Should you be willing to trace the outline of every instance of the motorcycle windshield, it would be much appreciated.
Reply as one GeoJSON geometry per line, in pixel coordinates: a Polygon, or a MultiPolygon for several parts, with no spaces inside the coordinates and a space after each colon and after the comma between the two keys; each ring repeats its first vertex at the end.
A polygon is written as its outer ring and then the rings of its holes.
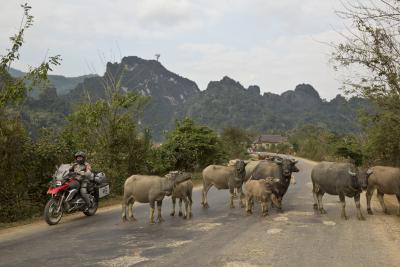
{"type": "Polygon", "coordinates": [[[53,176],[54,179],[57,180],[62,181],[67,174],[69,173],[69,169],[71,168],[71,164],[61,164],[56,171],[53,176]]]}

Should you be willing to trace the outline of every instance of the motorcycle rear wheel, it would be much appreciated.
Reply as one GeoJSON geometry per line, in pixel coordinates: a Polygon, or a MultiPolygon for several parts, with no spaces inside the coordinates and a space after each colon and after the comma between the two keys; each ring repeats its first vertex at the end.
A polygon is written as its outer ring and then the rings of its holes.
{"type": "Polygon", "coordinates": [[[97,213],[98,206],[98,202],[99,201],[95,200],[94,199],[93,206],[86,211],[83,211],[83,213],[87,216],[91,216],[95,215],[96,211],[97,213]]]}
{"type": "Polygon", "coordinates": [[[47,224],[51,225],[55,225],[59,223],[63,215],[63,211],[61,206],[61,210],[57,213],[56,211],[58,206],[57,200],[52,198],[47,203],[44,210],[44,217],[47,224]]]}

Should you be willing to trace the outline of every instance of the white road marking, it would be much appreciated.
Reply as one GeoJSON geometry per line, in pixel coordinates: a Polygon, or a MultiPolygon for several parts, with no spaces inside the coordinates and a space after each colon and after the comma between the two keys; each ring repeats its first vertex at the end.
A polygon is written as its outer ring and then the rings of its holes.
{"type": "Polygon", "coordinates": [[[166,245],[166,247],[173,248],[174,248],[187,244],[192,242],[192,240],[183,240],[179,241],[173,241],[173,242],[166,245]]]}
{"type": "Polygon", "coordinates": [[[323,224],[326,225],[330,226],[334,226],[337,224],[333,221],[323,221],[323,224]]]}
{"type": "Polygon", "coordinates": [[[99,264],[104,266],[119,267],[124,267],[133,265],[142,262],[150,260],[147,258],[136,255],[133,256],[123,256],[108,260],[105,260],[99,263],[99,264]]]}
{"type": "MultiPolygon", "coordinates": [[[[225,263],[224,267],[257,267],[260,265],[255,265],[247,262],[235,261],[233,262],[229,262],[225,263]]],[[[264,265],[267,266],[271,266],[269,265],[264,265]]]]}
{"type": "Polygon", "coordinates": [[[302,216],[309,216],[313,215],[313,212],[303,211],[290,211],[285,214],[289,215],[302,216]]]}
{"type": "Polygon", "coordinates": [[[268,232],[266,233],[271,234],[276,234],[281,232],[282,230],[283,229],[276,228],[272,228],[266,231],[268,232]]]}
{"type": "Polygon", "coordinates": [[[283,216],[280,216],[273,219],[275,221],[288,221],[288,218],[283,216]]]}
{"type": "Polygon", "coordinates": [[[193,225],[187,228],[189,229],[194,230],[206,231],[211,230],[223,224],[221,223],[200,223],[193,225]]]}

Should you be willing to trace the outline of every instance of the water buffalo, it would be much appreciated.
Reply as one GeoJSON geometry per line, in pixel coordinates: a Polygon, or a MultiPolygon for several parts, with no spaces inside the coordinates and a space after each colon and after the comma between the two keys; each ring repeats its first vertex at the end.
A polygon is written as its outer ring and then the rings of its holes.
{"type": "Polygon", "coordinates": [[[230,193],[230,207],[234,208],[233,200],[235,187],[240,195],[240,206],[244,208],[243,201],[244,196],[241,188],[244,181],[245,175],[245,169],[246,163],[242,160],[237,160],[233,166],[210,165],[203,170],[202,175],[203,181],[202,200],[202,204],[204,208],[208,208],[207,194],[209,190],[214,185],[218,190],[223,189],[229,189],[230,193]]]}
{"type": "MultiPolygon", "coordinates": [[[[192,199],[193,183],[191,180],[187,180],[176,185],[173,189],[171,197],[172,199],[172,211],[169,215],[173,216],[175,215],[175,211],[176,199],[179,198],[179,216],[183,216],[184,219],[188,218],[192,218],[192,203],[193,203],[192,199]],[[182,210],[182,200],[185,204],[185,212],[183,215],[182,210]]],[[[191,174],[186,174],[189,175],[191,174]]]]}
{"type": "Polygon", "coordinates": [[[268,213],[268,208],[271,201],[276,205],[279,205],[276,198],[273,186],[273,183],[279,181],[279,179],[269,177],[265,179],[255,180],[251,179],[245,182],[244,186],[246,193],[246,210],[247,214],[252,214],[252,208],[255,200],[261,201],[262,212],[262,216],[266,216],[268,213]]]}
{"type": "Polygon", "coordinates": [[[261,161],[262,160],[255,160],[251,161],[248,161],[250,162],[246,165],[245,170],[246,171],[245,178],[246,181],[250,179],[251,175],[254,171],[254,170],[261,161]]]}
{"type": "Polygon", "coordinates": [[[299,169],[295,166],[297,162],[296,160],[285,158],[276,157],[272,160],[264,160],[259,162],[251,174],[251,179],[257,180],[260,179],[264,179],[268,177],[272,177],[278,179],[278,182],[274,182],[273,186],[275,191],[277,192],[276,195],[279,204],[277,209],[282,209],[282,199],[289,187],[293,171],[294,172],[299,172],[299,169]]]}
{"type": "Polygon", "coordinates": [[[348,163],[326,162],[321,162],[314,166],[311,173],[311,178],[313,187],[314,209],[319,210],[320,214],[325,214],[326,212],[323,207],[322,202],[322,198],[325,193],[332,195],[338,195],[342,206],[342,211],[341,216],[344,220],[348,218],[345,211],[345,196],[354,198],[357,209],[357,218],[360,220],[365,220],[361,212],[360,205],[360,193],[367,188],[369,173],[363,169],[357,168],[352,164],[348,163]]]}
{"type": "Polygon", "coordinates": [[[397,215],[400,216],[400,168],[389,167],[381,166],[376,166],[369,169],[371,174],[368,180],[368,186],[366,195],[367,203],[367,210],[369,214],[373,214],[371,208],[370,204],[372,195],[374,190],[377,189],[377,196],[383,210],[387,215],[388,211],[383,198],[384,194],[392,194],[396,195],[399,205],[397,215]]]}
{"type": "Polygon", "coordinates": [[[122,206],[122,220],[127,221],[126,210],[128,207],[128,218],[133,221],[135,220],[133,213],[133,205],[135,201],[142,203],[150,203],[150,213],[149,220],[152,225],[154,222],[154,214],[155,202],[157,202],[158,216],[158,221],[162,223],[161,209],[163,198],[172,194],[173,189],[176,184],[184,181],[190,178],[185,173],[179,172],[171,172],[166,177],[143,175],[133,175],[128,178],[127,179],[124,184],[124,192],[122,206]]]}

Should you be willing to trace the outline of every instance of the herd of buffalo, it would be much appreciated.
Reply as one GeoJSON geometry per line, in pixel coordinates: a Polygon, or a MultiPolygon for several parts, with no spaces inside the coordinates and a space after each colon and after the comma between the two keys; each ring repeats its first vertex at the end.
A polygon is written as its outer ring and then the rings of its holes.
{"type": "MultiPolygon", "coordinates": [[[[229,201],[230,207],[234,209],[234,200],[237,194],[240,207],[245,207],[247,214],[251,214],[255,201],[261,202],[262,216],[268,215],[268,208],[273,205],[279,210],[282,210],[282,199],[294,178],[291,173],[300,171],[296,166],[297,160],[280,156],[258,155],[258,159],[247,160],[233,159],[226,165],[209,165],[202,172],[203,185],[201,205],[205,208],[209,207],[207,196],[209,189],[213,186],[219,190],[224,189],[229,189],[230,197],[229,201]]],[[[373,192],[377,188],[377,196],[384,212],[388,212],[383,199],[383,194],[395,194],[399,202],[398,216],[400,213],[400,168],[377,166],[367,169],[360,168],[351,163],[327,162],[320,162],[314,166],[311,173],[312,191],[314,199],[314,209],[322,214],[326,213],[323,207],[322,198],[325,193],[332,195],[338,195],[342,206],[341,218],[347,219],[345,208],[345,197],[353,197],[357,208],[357,217],[360,221],[365,219],[361,212],[360,205],[360,193],[366,189],[367,207],[368,214],[372,214],[370,203],[373,192]]],[[[162,202],[165,196],[171,196],[173,207],[170,215],[174,217],[176,199],[179,199],[179,216],[190,219],[192,215],[192,195],[193,185],[190,172],[172,171],[163,177],[144,175],[133,175],[125,181],[122,208],[122,220],[136,220],[133,214],[133,204],[137,202],[150,204],[150,223],[154,223],[154,211],[157,204],[157,222],[162,222],[161,210],[162,202]],[[184,201],[185,209],[181,209],[184,201]]]]}

